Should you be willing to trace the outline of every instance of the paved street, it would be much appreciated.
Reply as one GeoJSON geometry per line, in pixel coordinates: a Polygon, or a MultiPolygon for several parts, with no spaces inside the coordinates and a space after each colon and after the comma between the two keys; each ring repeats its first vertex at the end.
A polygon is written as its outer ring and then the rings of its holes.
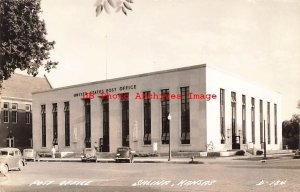
{"type": "Polygon", "coordinates": [[[219,161],[212,160],[205,164],[161,163],[135,163],[131,164],[125,163],[92,163],[70,162],[29,162],[27,166],[21,171],[10,171],[7,177],[0,177],[0,192],[13,191],[99,191],[141,191],[145,192],[156,191],[270,191],[274,192],[279,191],[299,191],[300,187],[300,160],[286,158],[279,160],[270,160],[265,163],[258,161],[241,160],[219,161]]]}

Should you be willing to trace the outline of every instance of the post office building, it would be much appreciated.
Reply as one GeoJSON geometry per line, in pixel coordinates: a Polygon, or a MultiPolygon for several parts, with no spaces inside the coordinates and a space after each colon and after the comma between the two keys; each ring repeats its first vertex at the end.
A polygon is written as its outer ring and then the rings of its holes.
{"type": "Polygon", "coordinates": [[[268,150],[274,150],[281,149],[282,144],[281,115],[281,97],[278,93],[219,71],[204,64],[200,65],[143,74],[64,87],[33,93],[33,146],[36,150],[49,149],[54,145],[61,151],[81,152],[83,148],[95,147],[102,152],[115,152],[117,147],[124,146],[129,146],[137,152],[152,152],[156,149],[158,153],[167,153],[170,141],[172,151],[224,151],[234,149],[261,149],[262,142],[266,142],[268,150]]]}

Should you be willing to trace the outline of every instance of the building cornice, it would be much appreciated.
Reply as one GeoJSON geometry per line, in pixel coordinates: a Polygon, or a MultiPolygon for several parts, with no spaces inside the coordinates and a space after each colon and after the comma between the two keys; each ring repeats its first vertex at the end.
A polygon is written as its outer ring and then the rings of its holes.
{"type": "Polygon", "coordinates": [[[98,81],[86,83],[79,84],[68,86],[61,87],[48,90],[44,91],[33,92],[32,94],[34,94],[50,92],[58,90],[66,89],[70,88],[74,88],[84,86],[95,85],[95,84],[111,82],[122,80],[130,79],[134,78],[150,76],[150,75],[154,75],[166,73],[181,71],[189,70],[199,68],[205,68],[206,66],[206,64],[202,64],[198,65],[195,65],[186,67],[171,69],[159,71],[152,72],[135,75],[128,76],[116,78],[105,80],[98,81]]]}
{"type": "Polygon", "coordinates": [[[2,100],[10,100],[19,101],[32,102],[32,99],[20,98],[16,97],[2,96],[0,98],[2,100]]]}

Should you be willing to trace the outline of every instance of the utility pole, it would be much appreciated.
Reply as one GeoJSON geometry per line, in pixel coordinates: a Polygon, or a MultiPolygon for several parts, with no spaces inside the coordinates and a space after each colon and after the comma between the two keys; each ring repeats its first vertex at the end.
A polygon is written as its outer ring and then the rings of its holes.
{"type": "Polygon", "coordinates": [[[262,158],[266,160],[267,159],[266,154],[266,141],[265,128],[265,119],[264,122],[264,158],[262,158]]]}
{"type": "Polygon", "coordinates": [[[107,81],[107,70],[108,56],[108,48],[107,43],[108,45],[108,39],[107,41],[108,37],[107,39],[107,33],[105,37],[106,39],[106,56],[105,67],[105,71],[106,75],[105,73],[106,79],[107,81]]]}
{"type": "MultiPolygon", "coordinates": [[[[299,123],[299,129],[298,127],[299,132],[297,133],[299,133],[298,138],[298,149],[300,149],[300,121],[299,123]]],[[[298,100],[297,108],[300,109],[300,100],[298,100]]]]}

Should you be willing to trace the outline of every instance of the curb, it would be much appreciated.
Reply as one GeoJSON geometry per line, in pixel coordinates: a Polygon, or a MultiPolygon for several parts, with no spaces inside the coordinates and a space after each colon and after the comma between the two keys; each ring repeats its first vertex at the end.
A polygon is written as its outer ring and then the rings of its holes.
{"type": "MultiPolygon", "coordinates": [[[[175,160],[171,161],[159,159],[160,160],[154,160],[156,159],[150,160],[137,159],[133,161],[135,162],[133,163],[163,163],[180,164],[206,164],[202,161],[194,160],[193,162],[189,160],[175,160]]],[[[37,162],[81,162],[81,159],[73,159],[55,158],[56,159],[48,158],[40,158],[37,162]]],[[[97,163],[115,163],[115,160],[113,159],[99,159],[98,158],[97,163]]]]}
{"type": "MultiPolygon", "coordinates": [[[[46,158],[41,158],[35,162],[82,162],[81,159],[75,159],[59,158],[53,158],[55,159],[49,158],[50,159],[46,158]]],[[[99,160],[98,158],[97,162],[100,163],[104,162],[102,163],[116,162],[112,159],[103,159],[99,160]]]]}
{"type": "MultiPolygon", "coordinates": [[[[211,158],[205,159],[207,158],[200,158],[194,159],[193,163],[190,158],[184,158],[186,159],[175,158],[169,162],[166,156],[166,158],[160,158],[154,159],[148,158],[142,159],[144,158],[136,158],[134,159],[134,163],[165,163],[186,164],[207,164],[224,163],[240,161],[245,161],[243,162],[250,161],[260,161],[263,156],[259,156],[261,157],[236,157],[209,159],[211,158]]],[[[39,162],[81,162],[81,158],[40,158],[36,161],[39,162]]],[[[106,159],[102,158],[100,159],[98,158],[97,162],[100,163],[114,163],[115,161],[114,159],[110,158],[106,159]]],[[[288,157],[293,157],[291,156],[270,156],[269,155],[268,160],[277,160],[284,159],[288,157]]]]}

